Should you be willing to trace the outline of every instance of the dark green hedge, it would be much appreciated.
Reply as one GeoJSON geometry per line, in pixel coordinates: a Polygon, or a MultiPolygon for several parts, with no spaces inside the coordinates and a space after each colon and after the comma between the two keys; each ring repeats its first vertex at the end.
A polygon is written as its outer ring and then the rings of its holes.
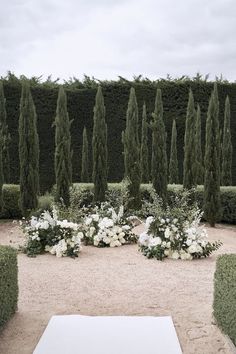
{"type": "Polygon", "coordinates": [[[214,312],[214,316],[219,326],[231,339],[236,346],[236,254],[221,255],[217,260],[216,267],[214,282],[214,301],[213,306],[214,312]]]}
{"type": "Polygon", "coordinates": [[[18,218],[22,217],[22,213],[19,207],[20,188],[19,185],[3,185],[3,203],[4,203],[2,212],[0,214],[0,218],[3,219],[11,219],[18,218]]]}
{"type": "MultiPolygon", "coordinates": [[[[108,177],[110,182],[120,181],[123,176],[123,163],[121,133],[125,126],[125,121],[129,90],[132,83],[136,90],[141,119],[141,111],[144,99],[146,101],[148,117],[149,120],[153,111],[156,88],[157,84],[153,83],[148,84],[133,82],[121,83],[102,83],[106,109],[106,118],[108,126],[108,177]]],[[[169,156],[172,120],[176,118],[178,134],[178,152],[180,175],[182,174],[184,129],[189,86],[194,92],[195,102],[200,104],[202,112],[202,132],[204,137],[206,115],[210,93],[212,89],[212,83],[201,81],[172,82],[163,80],[157,85],[162,89],[167,138],[168,154],[169,156]]],[[[57,93],[58,88],[49,88],[42,85],[37,85],[32,88],[32,93],[36,107],[38,118],[38,127],[40,142],[40,179],[42,191],[49,190],[54,182],[54,129],[51,127],[55,116],[57,93]]],[[[87,126],[88,138],[91,144],[93,120],[93,110],[96,88],[89,88],[85,89],[67,89],[69,117],[73,120],[71,129],[72,133],[73,161],[73,181],[80,181],[80,174],[83,126],[87,126]]],[[[11,163],[11,183],[19,183],[18,132],[19,105],[21,88],[19,82],[11,83],[5,80],[4,87],[9,130],[12,138],[10,151],[11,163]]],[[[223,119],[224,101],[227,93],[231,99],[232,122],[232,140],[235,150],[236,146],[236,84],[219,83],[220,119],[222,128],[223,119]]],[[[233,184],[236,185],[236,154],[233,154],[233,184]]],[[[149,131],[149,146],[151,141],[149,131]]]]}
{"type": "Polygon", "coordinates": [[[0,246],[0,328],[8,321],[12,314],[14,314],[17,308],[18,292],[18,277],[17,256],[17,252],[12,248],[8,246],[0,246]]]}

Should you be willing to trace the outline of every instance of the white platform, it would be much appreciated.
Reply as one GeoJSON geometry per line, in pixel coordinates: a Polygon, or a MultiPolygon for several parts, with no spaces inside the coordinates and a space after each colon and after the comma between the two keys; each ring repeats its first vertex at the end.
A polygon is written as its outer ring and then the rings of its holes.
{"type": "Polygon", "coordinates": [[[127,317],[123,316],[119,317],[95,317],[74,315],[68,316],[53,316],[45,330],[33,354],[182,354],[182,353],[171,317],[127,317]]]}

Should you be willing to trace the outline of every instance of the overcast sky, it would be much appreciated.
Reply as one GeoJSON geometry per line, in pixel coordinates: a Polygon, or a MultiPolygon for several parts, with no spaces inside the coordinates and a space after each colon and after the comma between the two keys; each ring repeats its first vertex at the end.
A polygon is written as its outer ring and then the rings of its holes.
{"type": "Polygon", "coordinates": [[[9,69],[17,75],[36,76],[43,74],[44,79],[51,73],[54,79],[58,77],[65,79],[74,76],[82,78],[84,74],[100,79],[115,79],[119,74],[129,79],[138,74],[154,79],[161,77],[166,77],[167,73],[174,77],[185,75],[193,76],[198,72],[205,74],[210,73],[211,78],[222,75],[232,81],[236,81],[236,0],[230,0],[8,0],[1,0],[5,5],[1,6],[0,19],[0,75],[4,76],[9,69]]]}

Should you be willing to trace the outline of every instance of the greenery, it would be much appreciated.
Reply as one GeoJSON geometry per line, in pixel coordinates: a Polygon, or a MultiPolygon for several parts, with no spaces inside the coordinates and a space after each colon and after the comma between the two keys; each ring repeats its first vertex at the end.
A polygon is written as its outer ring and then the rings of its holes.
{"type": "Polygon", "coordinates": [[[19,132],[19,149],[20,171],[20,206],[24,215],[29,214],[31,210],[35,210],[37,206],[39,190],[39,142],[37,130],[37,116],[29,85],[27,82],[22,82],[22,89],[20,105],[19,132]]]}
{"type": "Polygon", "coordinates": [[[69,196],[69,189],[72,182],[72,170],[71,157],[72,159],[71,142],[70,129],[71,123],[67,110],[67,99],[66,94],[62,86],[59,89],[57,104],[55,123],[56,132],[55,133],[55,156],[54,160],[56,183],[56,189],[55,200],[58,202],[63,202],[67,207],[70,203],[69,196]]]}
{"type": "Polygon", "coordinates": [[[8,246],[0,246],[0,328],[7,322],[17,309],[18,293],[18,277],[17,256],[17,252],[12,248],[8,246]]]}
{"type": "Polygon", "coordinates": [[[142,132],[141,141],[140,158],[141,178],[141,182],[144,183],[148,183],[150,179],[149,178],[149,157],[148,140],[148,136],[147,132],[148,128],[147,119],[146,105],[144,102],[143,106],[142,117],[142,132]]]}
{"type": "MultiPolygon", "coordinates": [[[[170,157],[170,149],[172,122],[176,119],[178,133],[177,152],[179,163],[179,173],[180,183],[182,183],[183,167],[183,156],[184,134],[189,88],[191,87],[195,100],[201,105],[202,128],[202,150],[204,155],[205,137],[205,121],[210,95],[214,84],[198,74],[194,79],[183,77],[175,80],[170,77],[153,81],[138,77],[131,81],[121,78],[117,81],[101,81],[106,108],[108,131],[108,182],[118,182],[122,180],[124,173],[124,166],[122,153],[123,149],[120,137],[125,127],[125,122],[124,118],[127,107],[127,103],[131,85],[135,88],[139,112],[141,118],[143,103],[145,100],[148,120],[153,109],[157,86],[161,88],[167,136],[167,153],[170,157]]],[[[40,149],[40,184],[41,192],[48,190],[55,184],[54,163],[54,133],[51,127],[55,114],[59,83],[50,80],[40,83],[40,78],[31,78],[31,91],[37,112],[40,149]]],[[[82,127],[86,126],[89,142],[92,137],[94,99],[98,82],[87,78],[82,83],[75,79],[67,81],[64,86],[68,99],[67,109],[71,120],[73,120],[73,127],[71,134],[74,153],[72,157],[73,173],[73,182],[79,181],[81,173],[80,169],[82,158],[82,127]]],[[[11,74],[3,80],[6,101],[8,128],[12,139],[9,147],[10,159],[10,183],[19,184],[18,122],[21,82],[11,74]]],[[[236,95],[236,84],[227,82],[218,78],[218,86],[220,107],[219,118],[222,129],[223,125],[225,97],[228,93],[231,102],[234,102],[236,95]]],[[[231,119],[232,144],[234,149],[236,148],[236,119],[231,119]]],[[[232,184],[236,185],[236,154],[232,155],[232,184]]],[[[234,117],[236,113],[236,106],[231,104],[231,116],[234,117]]],[[[148,148],[151,152],[151,131],[149,130],[148,148]]],[[[91,145],[89,145],[89,153],[91,153],[91,145]]],[[[92,168],[90,160],[90,172],[92,168]]]]}
{"type": "Polygon", "coordinates": [[[203,163],[202,148],[201,129],[201,112],[199,104],[197,107],[196,119],[196,123],[195,142],[195,147],[196,161],[195,170],[196,178],[196,182],[198,185],[202,185],[204,181],[204,170],[203,163]]]}
{"type": "Polygon", "coordinates": [[[152,133],[152,180],[153,186],[156,192],[164,201],[166,200],[167,186],[167,164],[166,141],[166,134],[165,127],[163,119],[163,111],[162,94],[160,89],[157,89],[155,103],[155,107],[153,115],[153,119],[151,123],[152,133]]]}
{"type": "Polygon", "coordinates": [[[214,312],[214,316],[219,326],[231,339],[236,346],[236,254],[226,254],[218,257],[217,259],[215,275],[214,280],[214,301],[213,306],[214,312]]]}
{"type": "Polygon", "coordinates": [[[84,127],[83,132],[83,138],[82,153],[82,157],[81,176],[81,182],[87,183],[90,181],[89,174],[89,156],[88,143],[87,132],[86,127],[84,127]]]}
{"type": "Polygon", "coordinates": [[[6,100],[4,94],[3,84],[1,80],[0,83],[0,126],[2,137],[1,136],[2,142],[2,160],[4,175],[4,181],[5,183],[9,183],[10,177],[10,162],[9,151],[10,135],[8,131],[7,119],[6,108],[5,103],[6,105],[6,100]]]}
{"type": "Polygon", "coordinates": [[[205,167],[204,190],[204,214],[206,219],[210,224],[211,226],[215,226],[215,224],[220,218],[221,207],[220,196],[220,144],[219,121],[219,102],[218,98],[217,85],[215,84],[209,103],[206,126],[206,137],[205,158],[204,163],[205,167]]]}
{"type": "Polygon", "coordinates": [[[183,185],[185,189],[190,189],[196,185],[196,158],[195,131],[195,127],[196,113],[194,105],[194,99],[192,90],[190,88],[189,93],[189,97],[187,109],[186,121],[185,125],[184,148],[184,160],[183,181],[183,185]]]}
{"type": "Polygon", "coordinates": [[[231,135],[230,120],[231,116],[230,109],[230,105],[229,96],[227,96],[226,99],[225,103],[224,122],[223,136],[222,151],[222,157],[221,178],[221,184],[226,186],[231,185],[232,185],[232,148],[231,135]]]}
{"type": "Polygon", "coordinates": [[[94,114],[93,137],[92,141],[93,155],[93,172],[94,194],[94,201],[97,202],[97,201],[101,202],[105,200],[105,195],[107,188],[107,126],[105,120],[105,111],[104,100],[102,92],[102,89],[99,85],[97,92],[95,101],[94,114]]]}
{"type": "Polygon", "coordinates": [[[177,148],[177,137],[176,122],[177,121],[173,120],[172,128],[171,145],[170,157],[169,166],[169,183],[172,184],[178,184],[179,182],[179,172],[178,174],[179,169],[178,165],[177,148]]]}
{"type": "Polygon", "coordinates": [[[2,211],[3,207],[3,198],[2,193],[3,195],[2,190],[4,177],[3,174],[3,157],[2,159],[3,151],[3,139],[1,129],[0,132],[0,212],[2,211]]]}
{"type": "Polygon", "coordinates": [[[128,209],[137,209],[141,206],[140,193],[141,173],[140,166],[140,146],[138,128],[139,128],[138,123],[139,123],[138,116],[138,107],[136,98],[135,89],[131,87],[126,117],[126,126],[125,130],[122,134],[122,140],[124,147],[124,156],[125,176],[123,176],[129,180],[128,188],[129,192],[128,209]]]}

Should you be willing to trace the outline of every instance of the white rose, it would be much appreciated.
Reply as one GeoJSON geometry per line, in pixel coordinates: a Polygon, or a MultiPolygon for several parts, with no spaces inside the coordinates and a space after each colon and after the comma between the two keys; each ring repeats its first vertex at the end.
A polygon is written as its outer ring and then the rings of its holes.
{"type": "Polygon", "coordinates": [[[179,253],[176,251],[175,250],[172,254],[171,258],[173,259],[177,259],[175,260],[179,259],[179,253]]]}
{"type": "Polygon", "coordinates": [[[115,247],[116,245],[114,241],[111,241],[110,246],[111,247],[115,247]]]}
{"type": "Polygon", "coordinates": [[[161,244],[161,242],[162,242],[160,237],[157,237],[153,238],[150,242],[150,246],[153,246],[154,247],[161,244]]]}
{"type": "Polygon", "coordinates": [[[191,246],[192,242],[192,240],[191,239],[187,239],[186,244],[187,246],[191,246]]]}
{"type": "Polygon", "coordinates": [[[167,227],[164,233],[165,238],[170,238],[171,234],[171,232],[169,228],[167,227]]]}
{"type": "Polygon", "coordinates": [[[87,225],[87,226],[91,224],[92,220],[92,218],[88,217],[85,219],[85,225],[87,225]]]}

